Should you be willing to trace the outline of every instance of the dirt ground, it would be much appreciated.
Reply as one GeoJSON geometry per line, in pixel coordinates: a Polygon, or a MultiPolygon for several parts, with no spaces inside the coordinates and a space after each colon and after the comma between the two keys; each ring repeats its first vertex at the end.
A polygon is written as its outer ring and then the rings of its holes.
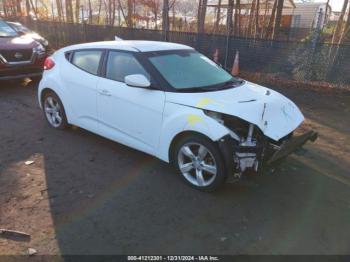
{"type": "Polygon", "coordinates": [[[61,131],[52,130],[46,123],[37,103],[36,93],[37,87],[33,84],[0,83],[0,227],[30,233],[30,239],[0,237],[0,254],[27,254],[29,248],[33,248],[40,254],[245,254],[350,254],[350,94],[346,93],[300,89],[277,89],[301,106],[307,120],[303,127],[316,129],[320,134],[318,142],[306,145],[307,152],[303,155],[291,155],[285,163],[261,176],[246,178],[239,183],[226,184],[222,190],[211,194],[198,192],[185,185],[171,167],[157,159],[77,128],[61,131]],[[26,166],[25,161],[35,161],[26,166]]]}

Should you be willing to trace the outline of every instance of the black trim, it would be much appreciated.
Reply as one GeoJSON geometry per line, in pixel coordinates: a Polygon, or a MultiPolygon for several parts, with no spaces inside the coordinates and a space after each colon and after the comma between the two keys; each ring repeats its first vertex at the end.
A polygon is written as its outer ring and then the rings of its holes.
{"type": "Polygon", "coordinates": [[[218,146],[221,152],[224,159],[225,164],[226,172],[228,175],[233,174],[236,172],[234,164],[234,149],[237,143],[230,135],[227,135],[218,140],[218,146]]]}
{"type": "Polygon", "coordinates": [[[162,76],[159,72],[152,64],[149,60],[146,54],[149,52],[140,52],[135,55],[138,59],[139,61],[144,67],[151,76],[152,83],[151,81],[152,86],[156,89],[162,90],[166,92],[173,92],[172,88],[162,76]]]}

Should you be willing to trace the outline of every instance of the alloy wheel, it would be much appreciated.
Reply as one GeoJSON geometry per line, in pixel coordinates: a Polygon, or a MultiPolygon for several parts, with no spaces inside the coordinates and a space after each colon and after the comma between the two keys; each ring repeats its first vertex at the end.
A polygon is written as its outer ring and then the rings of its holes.
{"type": "Polygon", "coordinates": [[[217,175],[217,166],[213,155],[208,148],[198,143],[188,143],[183,145],[180,149],[178,153],[178,166],[183,176],[192,184],[199,187],[205,187],[211,184],[215,179],[217,175]]]}
{"type": "Polygon", "coordinates": [[[47,96],[44,103],[44,109],[46,117],[51,126],[55,127],[55,128],[59,127],[62,123],[63,119],[63,115],[61,107],[59,103],[54,97],[50,96],[47,96]]]}

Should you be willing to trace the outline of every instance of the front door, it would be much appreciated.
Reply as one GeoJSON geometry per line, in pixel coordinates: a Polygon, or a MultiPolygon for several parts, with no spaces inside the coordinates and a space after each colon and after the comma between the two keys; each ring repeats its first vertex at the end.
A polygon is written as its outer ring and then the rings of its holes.
{"type": "Polygon", "coordinates": [[[108,137],[121,143],[153,155],[158,144],[160,131],[162,123],[162,117],[165,100],[165,95],[163,91],[147,88],[132,87],[125,84],[124,81],[125,76],[135,74],[142,74],[150,79],[150,76],[133,54],[129,52],[109,51],[107,58],[105,78],[101,78],[98,84],[97,106],[98,110],[98,117],[103,135],[108,137]]]}

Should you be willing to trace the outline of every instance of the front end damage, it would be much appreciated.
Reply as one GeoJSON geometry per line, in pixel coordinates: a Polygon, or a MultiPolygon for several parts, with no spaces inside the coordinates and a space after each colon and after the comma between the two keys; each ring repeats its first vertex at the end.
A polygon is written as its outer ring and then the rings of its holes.
{"type": "Polygon", "coordinates": [[[315,141],[317,138],[317,132],[311,131],[297,136],[295,131],[301,124],[304,120],[304,116],[298,107],[289,99],[276,91],[245,81],[242,85],[237,87],[213,92],[188,94],[176,93],[167,94],[167,101],[203,110],[204,114],[217,122],[222,126],[226,127],[228,134],[217,141],[227,164],[227,170],[232,170],[236,176],[240,176],[248,170],[258,172],[262,170],[266,167],[275,164],[300,148],[308,141],[315,141]]]}
{"type": "Polygon", "coordinates": [[[317,132],[311,130],[299,135],[294,135],[293,132],[276,141],[264,135],[260,129],[255,125],[234,117],[228,116],[223,116],[220,120],[224,125],[230,129],[230,134],[220,139],[218,143],[225,160],[227,169],[231,171],[236,178],[240,178],[244,174],[252,171],[258,173],[267,168],[275,165],[285,159],[289,155],[300,149],[303,145],[309,141],[314,142],[318,136],[317,132]]]}

